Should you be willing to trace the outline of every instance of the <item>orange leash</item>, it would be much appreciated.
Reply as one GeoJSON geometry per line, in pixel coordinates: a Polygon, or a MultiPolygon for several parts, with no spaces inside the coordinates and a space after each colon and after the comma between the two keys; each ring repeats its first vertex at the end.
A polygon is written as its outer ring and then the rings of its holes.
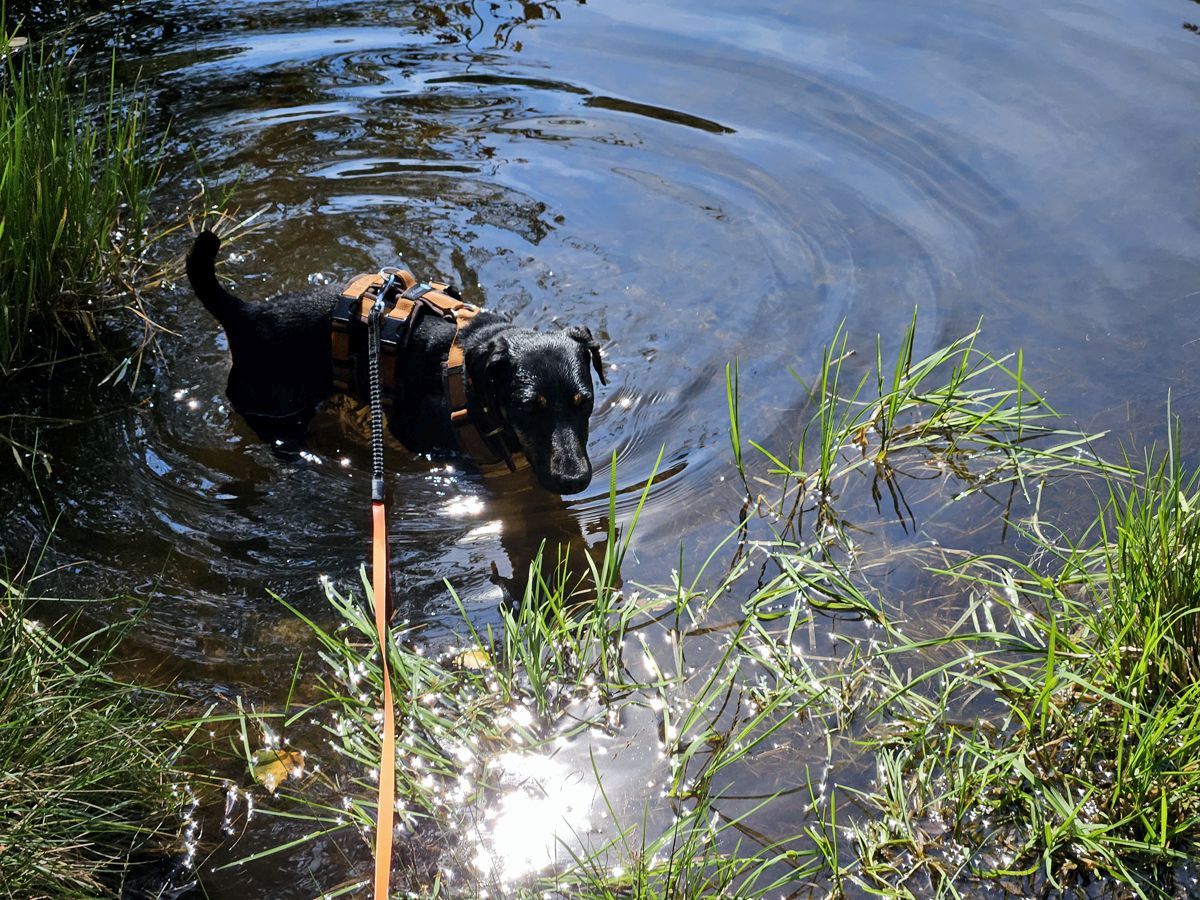
{"type": "Polygon", "coordinates": [[[375,620],[380,651],[383,686],[383,732],[378,784],[377,807],[374,894],[376,900],[388,900],[393,839],[393,818],[395,798],[395,719],[388,661],[388,645],[387,634],[391,611],[389,587],[386,521],[386,507],[384,502],[372,502],[373,534],[372,584],[375,601],[375,620]]]}
{"type": "Polygon", "coordinates": [[[396,287],[395,275],[391,275],[376,297],[368,319],[368,364],[372,435],[372,588],[383,688],[383,730],[380,755],[377,803],[374,892],[375,900],[387,900],[389,893],[393,838],[393,821],[395,801],[395,719],[388,661],[388,627],[392,610],[388,562],[385,490],[383,476],[383,429],[380,366],[380,319],[387,300],[396,287]]]}

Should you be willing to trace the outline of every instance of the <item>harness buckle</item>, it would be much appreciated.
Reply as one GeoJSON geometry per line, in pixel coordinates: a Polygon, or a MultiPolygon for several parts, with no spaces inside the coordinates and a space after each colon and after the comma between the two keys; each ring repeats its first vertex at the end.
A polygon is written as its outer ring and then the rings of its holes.
{"type": "Polygon", "coordinates": [[[407,299],[415,301],[419,300],[427,293],[435,289],[432,285],[426,282],[420,282],[410,287],[404,291],[403,296],[407,299]]]}

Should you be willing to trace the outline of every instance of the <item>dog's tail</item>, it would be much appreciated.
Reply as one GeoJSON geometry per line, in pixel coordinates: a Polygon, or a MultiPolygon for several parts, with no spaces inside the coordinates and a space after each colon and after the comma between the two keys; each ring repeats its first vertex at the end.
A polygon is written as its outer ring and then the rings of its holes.
{"type": "Polygon", "coordinates": [[[220,283],[215,274],[215,261],[220,245],[220,240],[212,231],[205,230],[198,235],[186,258],[186,271],[194,292],[208,310],[223,324],[244,305],[242,301],[228,292],[220,283]]]}

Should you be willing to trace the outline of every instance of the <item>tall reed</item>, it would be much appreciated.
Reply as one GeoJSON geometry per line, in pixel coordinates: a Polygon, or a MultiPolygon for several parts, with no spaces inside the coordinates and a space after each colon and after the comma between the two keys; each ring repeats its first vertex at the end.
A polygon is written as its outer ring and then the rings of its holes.
{"type": "Polygon", "coordinates": [[[0,31],[7,51],[0,72],[0,375],[7,375],[18,363],[42,354],[58,336],[94,333],[96,312],[121,285],[129,261],[136,259],[145,246],[149,190],[158,176],[157,151],[147,134],[144,103],[119,90],[113,64],[101,94],[75,73],[76,63],[65,48],[49,44],[31,45],[17,52],[0,18],[0,31]]]}

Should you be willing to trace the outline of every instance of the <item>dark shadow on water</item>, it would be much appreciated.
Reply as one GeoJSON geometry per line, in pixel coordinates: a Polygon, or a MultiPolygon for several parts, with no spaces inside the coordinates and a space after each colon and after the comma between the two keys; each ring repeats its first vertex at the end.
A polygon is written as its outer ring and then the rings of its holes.
{"type": "Polygon", "coordinates": [[[736,130],[716,122],[677,110],[612,97],[596,96],[583,101],[585,106],[633,114],[716,134],[733,134],[736,130]]]}

